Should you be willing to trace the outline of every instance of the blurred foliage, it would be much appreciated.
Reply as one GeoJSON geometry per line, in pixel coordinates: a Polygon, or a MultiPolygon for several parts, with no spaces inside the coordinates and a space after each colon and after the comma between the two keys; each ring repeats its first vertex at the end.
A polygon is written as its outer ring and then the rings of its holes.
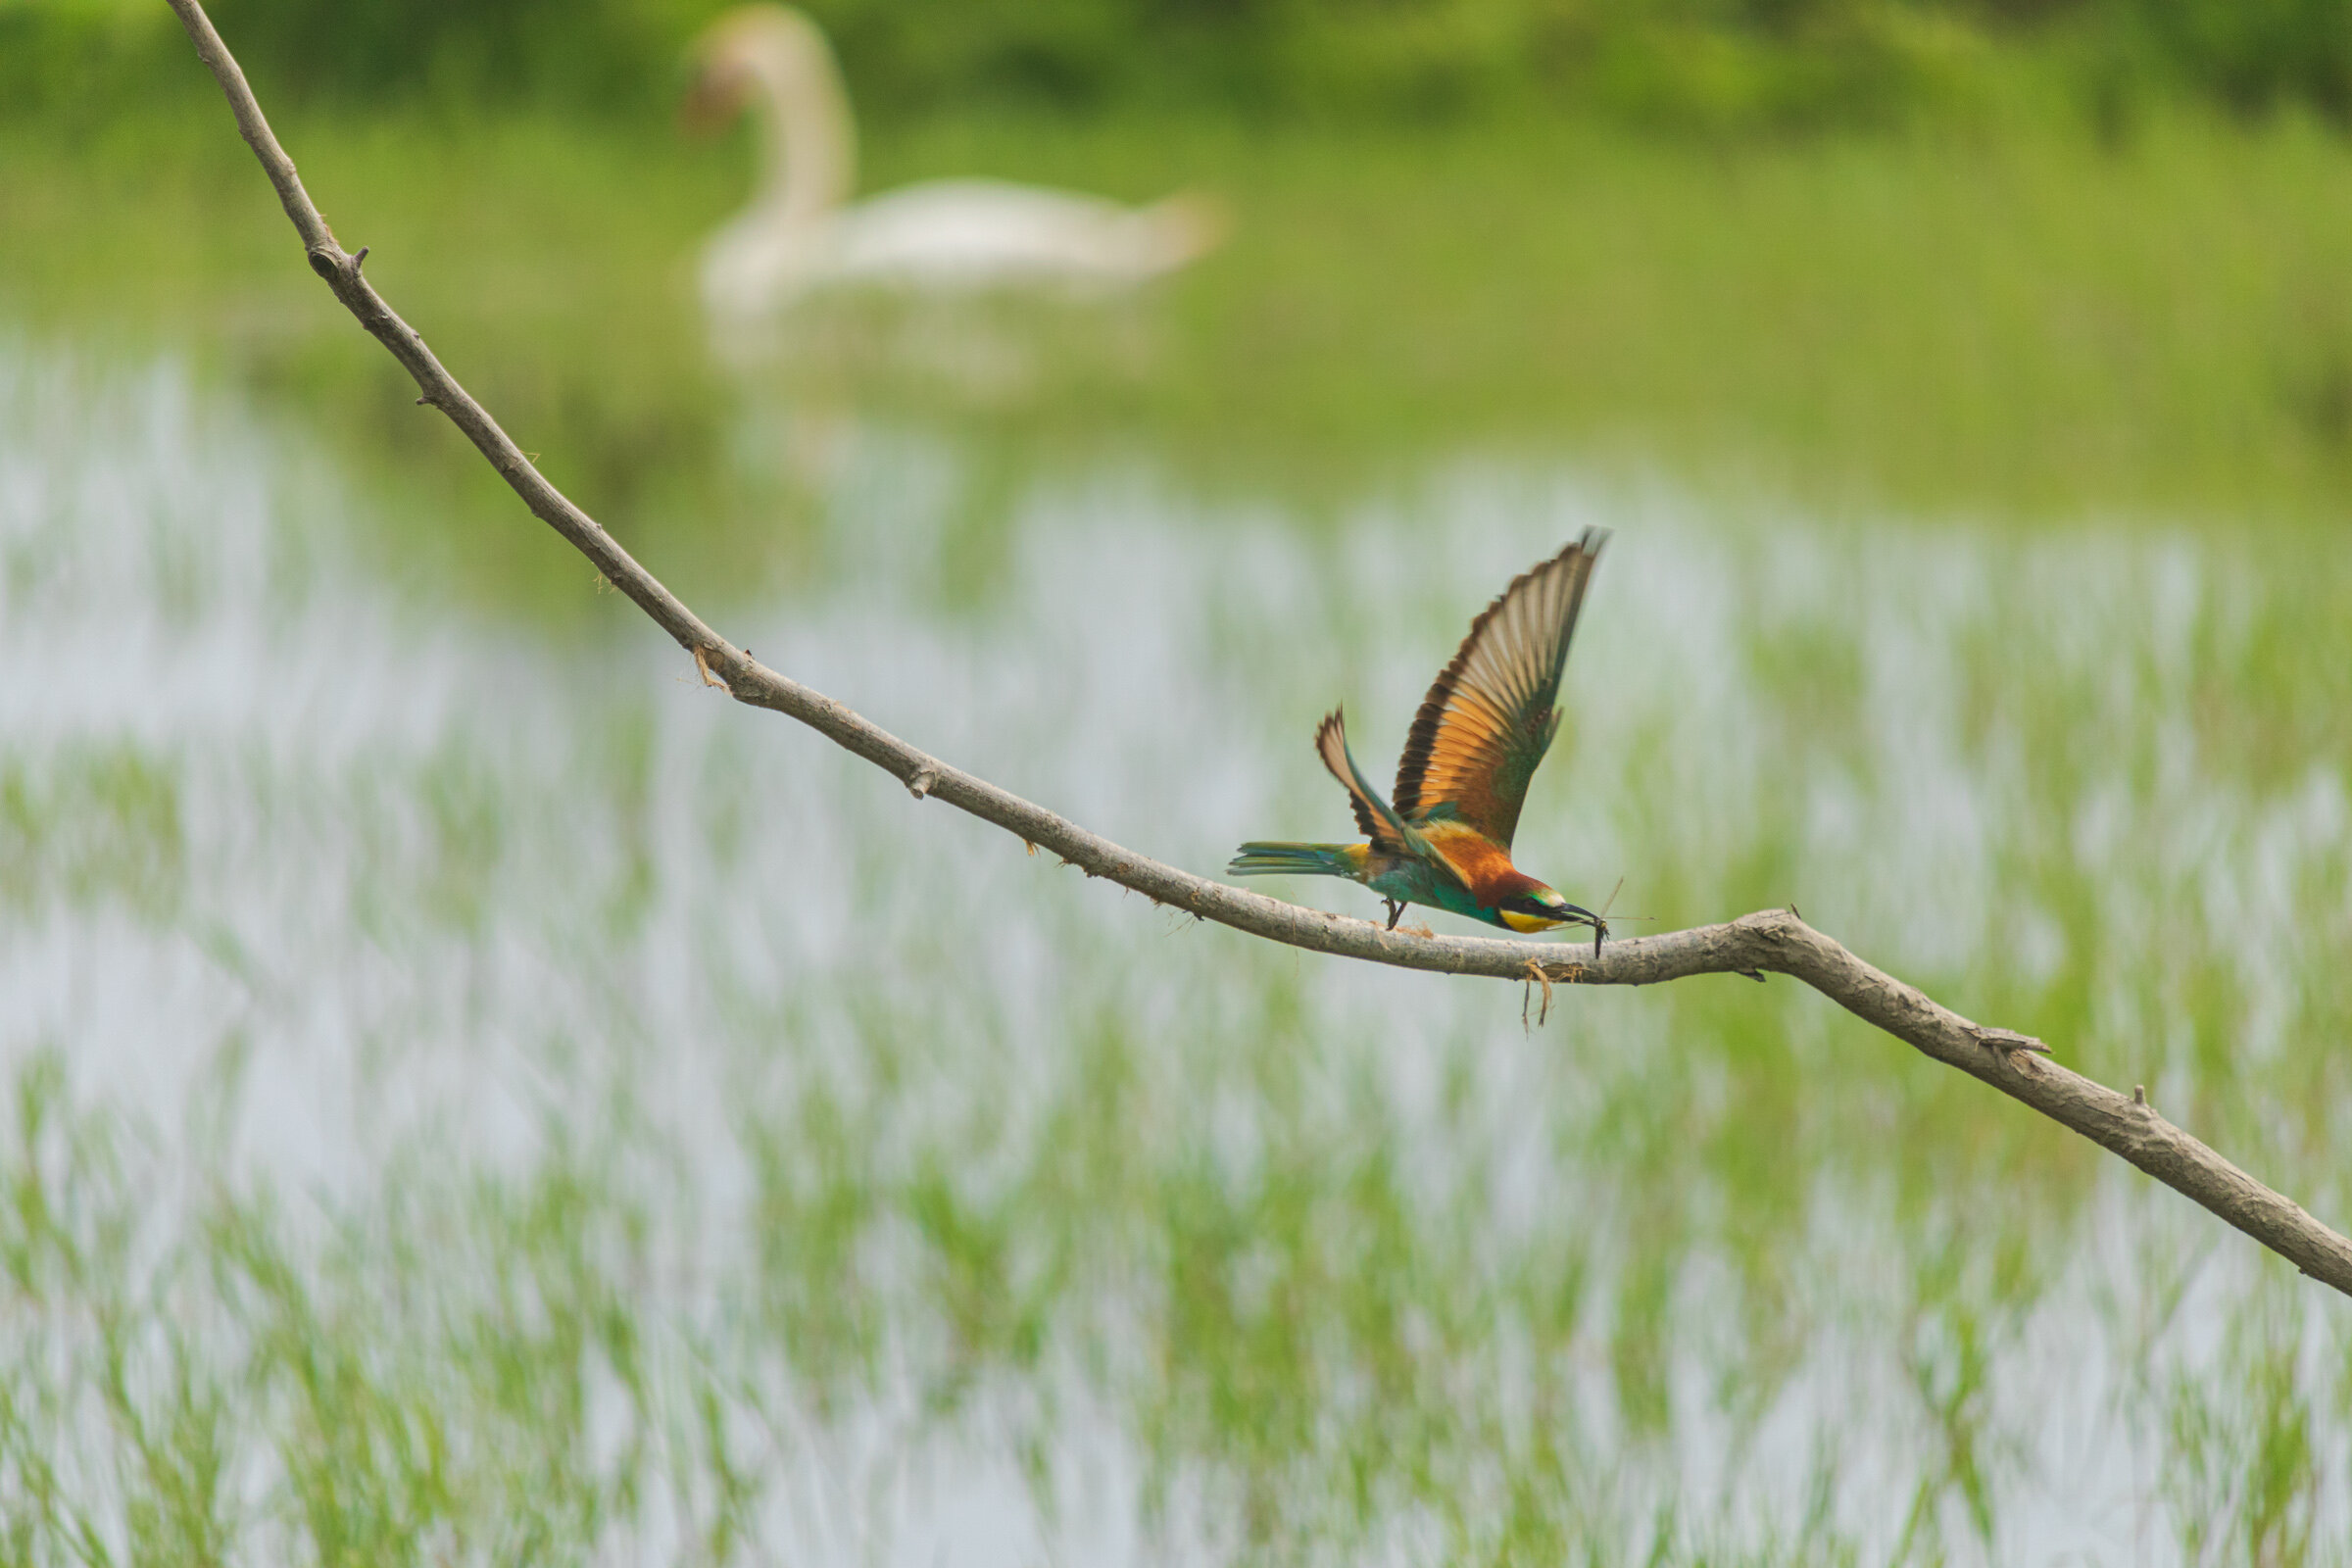
{"type": "MultiPolygon", "coordinates": [[[[2049,61],[2101,122],[2121,122],[2147,100],[2189,93],[2254,115],[2292,105],[2352,121],[2352,0],[1028,0],[1023,5],[974,6],[963,0],[810,0],[808,7],[834,35],[858,97],[900,114],[986,106],[1090,111],[1136,105],[1205,107],[1257,115],[1431,120],[1545,104],[1642,126],[1724,131],[1890,121],[1968,99],[1985,74],[2011,55],[2049,61]]],[[[452,109],[520,99],[630,116],[662,112],[673,97],[678,60],[718,0],[217,0],[215,18],[271,102],[420,96],[452,109]]],[[[169,12],[145,0],[0,0],[0,103],[51,113],[115,107],[164,81],[185,85],[169,12]]]]}
{"type": "MultiPolygon", "coordinates": [[[[1231,245],[1135,309],[924,312],[917,302],[843,300],[808,314],[791,361],[741,386],[711,362],[692,290],[694,247],[743,198],[749,140],[698,146],[658,128],[524,114],[449,126],[415,104],[366,112],[287,109],[275,120],[346,243],[372,245],[368,272],[555,480],[696,602],[740,603],[804,577],[821,534],[813,495],[865,430],[921,428],[978,472],[952,521],[962,582],[985,583],[1008,506],[1036,482],[1145,459],[1197,494],[1254,507],[1271,497],[1335,521],[1357,500],[1479,452],[1672,472],[1680,484],[1889,515],[1985,511],[2032,527],[2094,514],[2243,530],[2346,519],[2352,495],[2352,146],[2306,115],[2248,128],[2199,109],[2155,106],[2115,145],[2052,120],[1990,120],[1962,133],[1778,137],[1729,145],[1533,119],[1468,126],[1247,125],[1184,115],[971,117],[878,124],[863,144],[868,188],[974,171],[1141,200],[1186,183],[1221,193],[1237,216],[1231,245]]],[[[514,527],[513,495],[311,275],[216,97],[88,137],[24,126],[0,150],[0,323],[141,354],[164,342],[295,416],[431,526],[387,536],[381,569],[558,619],[589,613],[582,567],[551,531],[514,527]]]]}
{"type": "Polygon", "coordinates": [[[2112,50],[2102,69],[2126,74],[2140,61],[2174,74],[2237,111],[2258,114],[2291,102],[2311,106],[2339,123],[2352,120],[2352,5],[2343,0],[2131,0],[2119,7],[2112,50]]]}

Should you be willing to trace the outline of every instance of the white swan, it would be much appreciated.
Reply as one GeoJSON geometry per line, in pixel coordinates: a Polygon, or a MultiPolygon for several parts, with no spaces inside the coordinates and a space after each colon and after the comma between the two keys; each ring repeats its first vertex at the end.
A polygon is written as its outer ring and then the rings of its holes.
{"type": "Polygon", "coordinates": [[[845,206],[854,185],[854,131],[844,89],[824,35],[805,14],[778,4],[751,4],[724,13],[695,46],[699,72],[687,104],[690,115],[709,122],[752,107],[761,115],[764,160],[760,187],[752,203],[713,236],[704,252],[700,276],[704,301],[716,328],[769,318],[820,287],[861,283],[933,293],[1004,289],[1109,294],[1186,265],[1217,244],[1225,224],[1214,202],[1182,194],[1140,209],[1082,194],[985,179],[937,179],[845,206]]]}

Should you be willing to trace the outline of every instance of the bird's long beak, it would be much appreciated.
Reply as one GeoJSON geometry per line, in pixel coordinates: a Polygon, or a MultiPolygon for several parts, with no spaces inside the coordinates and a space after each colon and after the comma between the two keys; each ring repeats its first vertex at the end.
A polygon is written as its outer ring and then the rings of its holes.
{"type": "Polygon", "coordinates": [[[1602,916],[1575,905],[1562,905],[1564,911],[1583,923],[1591,925],[1594,931],[1594,956],[1598,957],[1602,941],[1608,929],[1606,919],[1602,916]]]}

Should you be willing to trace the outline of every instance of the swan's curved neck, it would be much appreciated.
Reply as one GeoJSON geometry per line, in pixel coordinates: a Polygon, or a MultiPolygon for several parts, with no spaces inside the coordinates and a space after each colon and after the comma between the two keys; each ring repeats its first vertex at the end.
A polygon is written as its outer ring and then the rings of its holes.
{"type": "Polygon", "coordinates": [[[754,205],[789,224],[817,222],[847,200],[854,188],[855,135],[844,88],[829,51],[812,27],[808,32],[774,35],[760,40],[762,47],[747,52],[743,63],[758,86],[758,107],[763,140],[761,183],[754,205]]]}

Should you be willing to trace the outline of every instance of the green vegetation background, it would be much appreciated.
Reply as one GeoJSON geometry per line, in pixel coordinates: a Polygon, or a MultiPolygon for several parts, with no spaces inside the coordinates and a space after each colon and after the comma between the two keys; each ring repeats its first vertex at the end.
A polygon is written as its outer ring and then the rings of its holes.
{"type": "MultiPolygon", "coordinates": [[[[909,414],[966,439],[1008,496],[1025,475],[1142,447],[1196,483],[1317,503],[1472,449],[1529,449],[1871,509],[2043,519],[2120,514],[2187,521],[2334,522],[2352,491],[2352,3],[2340,0],[1055,0],[983,7],[943,0],[817,0],[858,101],[866,190],[930,175],[986,172],[1148,198],[1184,185],[1215,191],[1235,212],[1233,243],[1165,292],[1131,362],[1095,351],[1101,322],[1076,322],[1082,351],[1038,383],[977,396],[885,367],[867,335],[799,368],[798,406],[909,414]]],[[[656,539],[682,588],[758,587],[747,550],[790,564],[777,496],[728,472],[739,395],[709,364],[692,295],[691,256],[751,178],[748,137],[714,149],[679,137],[670,118],[709,0],[220,1],[217,16],[347,242],[372,246],[371,270],[516,434],[623,537],[656,539]]],[[[478,525],[508,502],[462,442],[417,417],[400,372],[341,321],[299,265],[166,7],[141,0],[0,0],[0,312],[21,323],[172,342],[306,408],[383,480],[425,493],[501,605],[567,575],[554,545],[478,525]]]]}
{"type": "MultiPolygon", "coordinates": [[[[1095,111],[1125,103],[1389,118],[1480,113],[1509,102],[1563,104],[1642,124],[1712,129],[1883,119],[1965,90],[1993,54],[2047,54],[2105,114],[2143,98],[2192,92],[2248,113],[2299,102],[2339,120],[2352,111],[2352,12],[2339,0],[1045,0],[978,6],[963,0],[814,0],[807,7],[841,44],[855,90],[867,102],[899,112],[1008,104],[1095,111]]],[[[311,0],[223,0],[218,19],[273,87],[313,95],[481,92],[641,111],[660,96],[645,61],[672,55],[718,6],[713,0],[378,0],[349,7],[311,0]]],[[[0,74],[12,97],[61,103],[149,86],[123,63],[138,55],[150,74],[178,77],[158,56],[160,8],[124,0],[21,0],[0,8],[0,74]]]]}
{"type": "MultiPolygon", "coordinates": [[[[2352,6],[2309,0],[1642,3],[820,3],[861,110],[866,189],[934,174],[992,172],[1143,197],[1197,184],[1233,204],[1233,243],[1167,291],[1148,375],[1079,360],[1047,385],[986,396],[830,366],[797,399],[911,414],[969,450],[981,494],[1141,447],[1183,484],[1329,497],[1503,447],[1656,464],[1681,481],[1853,498],[1872,517],[1966,509],[1996,583],[2052,569],[2031,526],[2083,514],[2312,530],[2234,558],[2178,665],[2131,639],[2174,561],[2113,589],[2130,609],[2060,625],[2050,592],[1962,594],[1967,747],[2006,823],[1995,939],[1917,977],[1980,1015],[2046,1031],[2327,1214],[2340,1214],[2342,885],[2324,858],[2294,882],[2290,1003],[2233,964],[2223,865],[2254,879],[2343,773],[2344,587],[2323,537],[2352,495],[2352,6]],[[2040,914],[2067,962],[2038,982],[2012,961],[2040,914]],[[2119,848],[2085,870],[2081,824],[2106,821],[2119,848]],[[2240,1051],[2249,1018],[2294,1049],[2240,1051]]],[[[1317,1540],[1384,1503],[1366,1476],[1554,1562],[1593,1464],[1462,1390],[1520,1386],[1498,1319],[1565,1348],[1588,1310],[1637,1435],[1668,1428],[1680,1271],[1712,1247],[1734,1260],[1746,1345],[1723,1355],[1762,1409],[1822,1323],[1906,1346],[1945,1466],[1916,1474],[1915,1523],[1954,1495],[1992,1540],[1988,1370],[2058,1278],[2104,1159],[1944,1074],[1865,1072],[1810,997],[1645,997],[1677,1050],[1559,1055],[1530,1126],[1632,1176],[1493,1259],[1481,1126],[1467,1118],[1460,1191],[1430,1195],[1408,1132],[1345,1093],[1355,1065],[1284,964],[1243,974],[1205,949],[1172,988],[1232,1001],[1203,1028],[1150,985],[1171,960],[1118,965],[1031,1146],[1001,1140],[993,1114],[916,1137],[900,1083],[994,1081],[997,1060],[938,1017],[997,1017],[937,959],[918,1004],[856,1015],[876,1091],[746,1095],[745,1359],[790,1345],[818,1375],[853,1379],[906,1324],[944,1323],[940,1403],[993,1366],[1024,1371],[1121,1303],[1099,1280],[1152,1271],[1160,1378],[1136,1396],[1154,1452],[1212,1455],[1244,1476],[1263,1538],[1317,1540]],[[1263,1177],[1230,1184],[1201,1158],[1227,1102],[1269,1107],[1263,1177]],[[1884,1203],[1893,1283],[1802,1242],[1845,1227],[1854,1192],[1884,1203]],[[896,1298],[843,1263],[902,1215],[923,1273],[896,1298]],[[1492,1518],[1457,1470],[1501,1452],[1513,1506],[1492,1518]],[[998,1190],[966,1192],[954,1173],[1010,1167],[998,1190]]],[[[105,1399],[131,1519],[221,1558],[224,1456],[273,1437],[321,1560],[422,1560],[451,1516],[537,1544],[592,1540],[640,1471],[585,1472],[588,1369],[607,1367],[717,1494],[710,1556],[723,1558],[749,1463],[728,1446],[734,1362],[645,1374],[640,1245],[665,1230],[586,1125],[534,1172],[387,1187],[323,1258],[286,1240],[265,1202],[220,1201],[149,1279],[131,1259],[169,1178],[110,1150],[46,1059],[16,1085],[0,1232],[10,1289],[98,1332],[95,1379],[30,1333],[0,1397],[0,1446],[33,1475],[87,1388],[105,1399]],[[217,1378],[170,1334],[190,1295],[259,1343],[217,1378]],[[386,1279],[445,1293],[419,1312],[386,1279]]],[[[711,6],[676,0],[355,5],[221,0],[216,11],[328,214],[388,294],[549,471],[700,606],[759,593],[802,548],[745,458],[741,390],[710,368],[691,289],[694,247],[744,193],[748,146],[692,146],[668,129],[686,43],[711,6]]],[[[376,490],[421,496],[383,561],[449,592],[586,618],[590,582],[321,291],[161,0],[0,0],[0,329],[146,352],[160,339],[299,412],[376,490]]],[[[2230,1303],[2215,1358],[2173,1366],[2159,1343],[2202,1257],[2246,1250],[2206,1216],[2154,1192],[2130,1239],[2153,1284],[2099,1298],[2188,1554],[2299,1562],[2349,1384],[2301,1376],[2312,1339],[2282,1264],[2230,1303]]],[[[649,850],[610,895],[595,871],[530,884],[493,852],[530,823],[649,820],[654,728],[622,710],[612,757],[500,785],[458,746],[381,789],[428,803],[433,854],[381,853],[384,906],[476,932],[498,886],[570,953],[631,955],[649,850]]],[[[9,897],[187,878],[179,761],[129,750],[0,779],[9,897]]],[[[1808,794],[1737,781],[1692,808],[1665,728],[1587,777],[1588,799],[1640,803],[1656,904],[1718,914],[1789,896],[1808,794]]],[[[1775,742],[1756,778],[1854,767],[1871,656],[1842,576],[1792,614],[1759,549],[1754,643],[1775,742]]],[[[766,805],[774,774],[723,751],[692,787],[714,840],[766,805]]],[[[1232,658],[1259,687],[1300,639],[1273,623],[1232,658]]],[[[944,582],[1006,570],[977,514],[944,582]]],[[[1128,942],[1081,887],[1057,939],[1128,942]]],[[[1446,1071],[1470,1083],[1494,1043],[1466,1033],[1446,1071]]]]}

